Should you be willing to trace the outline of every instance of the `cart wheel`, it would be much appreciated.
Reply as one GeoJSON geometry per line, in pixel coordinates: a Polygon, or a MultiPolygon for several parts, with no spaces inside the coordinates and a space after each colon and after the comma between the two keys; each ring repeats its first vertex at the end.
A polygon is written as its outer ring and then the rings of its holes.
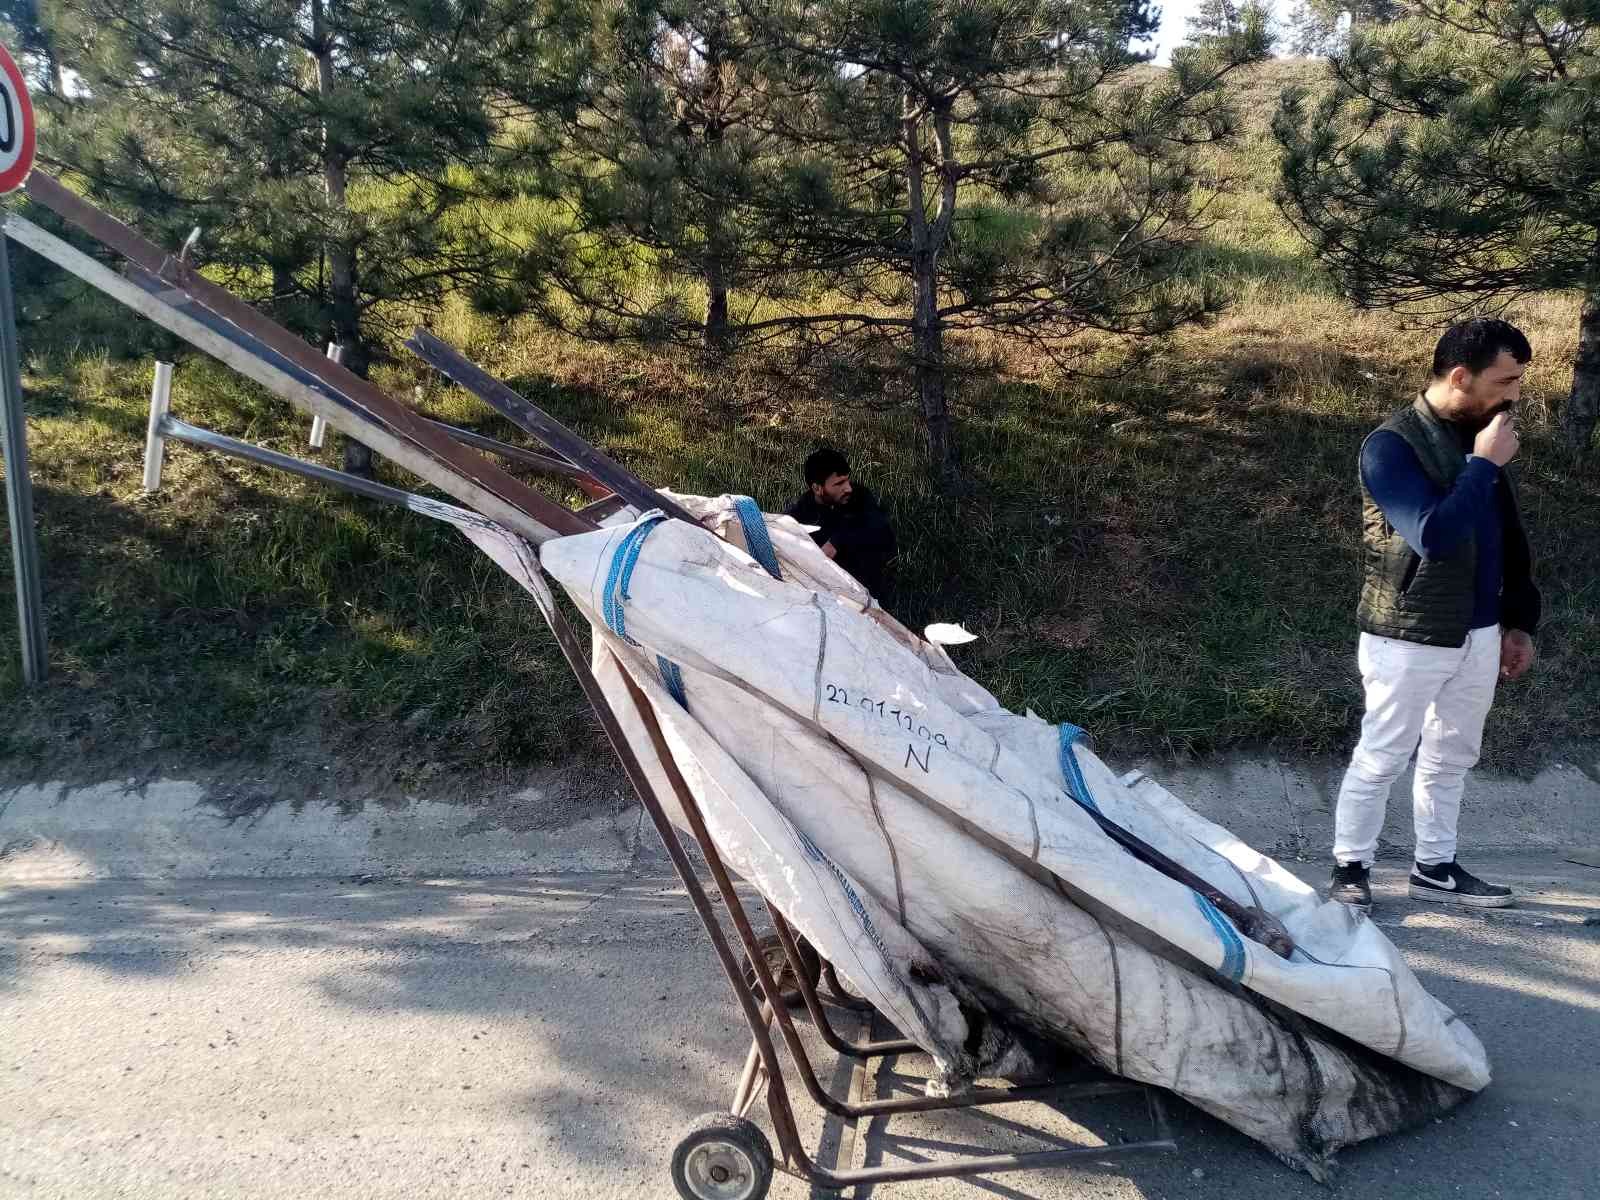
{"type": "MultiPolygon", "coordinates": [[[[769,972],[773,975],[783,1002],[790,1007],[798,1006],[804,1000],[795,983],[781,941],[774,933],[759,942],[769,972]]],[[[822,965],[820,956],[804,937],[794,934],[795,939],[807,980],[814,991],[821,976],[822,965]]],[[[758,999],[764,998],[752,963],[747,954],[742,961],[742,978],[758,999]]]]}
{"type": "Polygon", "coordinates": [[[679,1142],[671,1162],[672,1179],[679,1195],[686,1200],[764,1200],[772,1181],[774,1165],[770,1143],[760,1128],[748,1120],[723,1112],[714,1112],[698,1118],[679,1142]]]}

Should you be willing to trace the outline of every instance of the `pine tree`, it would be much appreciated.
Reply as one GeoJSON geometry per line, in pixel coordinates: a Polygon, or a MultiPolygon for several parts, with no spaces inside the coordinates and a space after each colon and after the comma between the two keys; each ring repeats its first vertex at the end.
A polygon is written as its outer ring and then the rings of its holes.
{"type": "Polygon", "coordinates": [[[1297,89],[1285,94],[1273,126],[1282,148],[1280,205],[1356,302],[1447,318],[1545,291],[1575,289],[1583,295],[1572,390],[1561,416],[1563,432],[1574,449],[1588,448],[1600,409],[1600,141],[1600,5],[1578,2],[1423,0],[1416,17],[1357,35],[1347,55],[1329,60],[1334,89],[1314,108],[1297,89]]]}
{"type": "Polygon", "coordinates": [[[1166,74],[1133,80],[1130,41],[1149,36],[1156,19],[1146,4],[1013,0],[881,0],[774,3],[762,28],[767,40],[765,67],[783,101],[773,112],[782,133],[807,150],[792,164],[787,187],[807,219],[784,226],[800,262],[817,265],[846,306],[766,318],[753,328],[794,327],[815,338],[864,337],[885,340],[907,351],[932,465],[948,478],[958,470],[947,389],[946,334],[986,330],[1030,343],[1046,355],[1086,328],[1139,336],[1164,332],[1215,307],[1215,297],[1175,282],[1195,220],[1192,197],[1198,171],[1189,147],[1229,137],[1234,120],[1219,87],[1226,72],[1265,53],[1259,26],[1206,51],[1181,50],[1166,74]]]}
{"type": "Polygon", "coordinates": [[[756,240],[744,210],[760,187],[756,177],[779,163],[780,141],[754,117],[766,103],[748,60],[749,31],[731,0],[623,0],[603,11],[585,55],[584,103],[573,110],[565,131],[566,169],[550,175],[551,199],[571,207],[568,224],[548,224],[530,236],[529,276],[554,287],[564,302],[541,307],[550,322],[594,337],[613,338],[637,334],[700,341],[709,349],[722,350],[731,342],[730,291],[765,279],[772,255],[756,240]],[[641,287],[639,266],[646,258],[657,287],[641,287]],[[689,291],[700,291],[704,304],[694,304],[689,291]]]}
{"type": "Polygon", "coordinates": [[[1192,45],[1204,45],[1216,39],[1229,37],[1241,29],[1241,6],[1233,0],[1201,0],[1187,22],[1187,42],[1192,45]]]}
{"type": "MultiPolygon", "coordinates": [[[[646,33],[693,28],[696,62],[687,82],[670,80],[666,54],[632,79],[634,152],[604,154],[597,197],[620,194],[613,228],[635,234],[648,201],[648,266],[705,287],[716,228],[734,231],[720,243],[724,278],[754,289],[763,307],[747,305],[729,321],[727,337],[738,345],[785,339],[808,351],[848,347],[880,364],[895,354],[910,372],[935,471],[953,478],[957,463],[947,391],[946,333],[988,329],[1052,352],[1085,327],[1135,335],[1160,333],[1215,307],[1205,288],[1176,280],[1195,218],[1190,198],[1199,173],[1189,148],[1228,136],[1234,121],[1219,88],[1226,71],[1263,53],[1261,30],[1248,28],[1210,52],[1183,51],[1170,73],[1135,79],[1129,44],[1152,33],[1156,18],[1144,0],[823,0],[728,0],[721,5],[680,0],[646,33]],[[711,28],[719,31],[724,70],[713,82],[706,75],[711,28]],[[719,119],[720,143],[705,138],[712,110],[737,119],[719,119]]],[[[529,273],[572,280],[591,330],[692,338],[707,332],[699,310],[663,281],[663,294],[629,295],[642,270],[618,242],[588,239],[586,269],[541,263],[529,273]],[[607,263],[616,282],[598,296],[593,281],[607,263]]]]}
{"type": "Polygon", "coordinates": [[[1335,13],[1342,12],[1348,16],[1350,30],[1365,31],[1377,26],[1393,23],[1406,15],[1407,0],[1335,0],[1313,0],[1313,2],[1325,4],[1335,13]]]}
{"type": "Polygon", "coordinates": [[[1392,23],[1405,15],[1405,0],[1298,0],[1288,19],[1288,45],[1291,53],[1297,56],[1328,55],[1342,52],[1348,48],[1350,33],[1392,23]]]}
{"type": "Polygon", "coordinates": [[[61,98],[66,92],[62,66],[52,31],[40,13],[38,0],[0,0],[0,29],[8,29],[7,46],[15,48],[19,65],[29,80],[30,91],[41,91],[50,98],[61,98]]]}
{"type": "MultiPolygon", "coordinates": [[[[202,226],[201,261],[305,331],[340,344],[346,365],[364,374],[374,350],[373,334],[389,305],[436,303],[450,289],[498,271],[505,255],[474,211],[475,170],[493,164],[513,97],[528,97],[527,74],[543,53],[544,26],[515,0],[437,0],[404,4],[381,0],[49,0],[44,14],[66,63],[79,75],[86,94],[64,108],[49,151],[99,200],[135,217],[141,226],[177,246],[192,225],[202,226]]],[[[351,469],[366,469],[370,459],[358,447],[346,455],[351,469]]]]}
{"type": "Polygon", "coordinates": [[[1286,43],[1289,54],[1295,57],[1326,56],[1341,49],[1339,12],[1329,10],[1315,0],[1297,0],[1288,17],[1286,25],[1287,34],[1286,43]]]}

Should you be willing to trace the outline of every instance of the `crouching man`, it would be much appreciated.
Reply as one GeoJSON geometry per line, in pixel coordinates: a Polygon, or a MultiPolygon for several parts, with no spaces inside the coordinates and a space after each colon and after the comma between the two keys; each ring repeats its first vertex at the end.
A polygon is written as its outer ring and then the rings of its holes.
{"type": "Polygon", "coordinates": [[[787,510],[787,514],[803,524],[818,527],[811,536],[827,556],[861,583],[875,597],[881,597],[886,578],[886,568],[897,552],[896,541],[890,521],[867,486],[852,483],[849,463],[840,451],[823,448],[810,453],[802,467],[806,490],[787,510]]]}

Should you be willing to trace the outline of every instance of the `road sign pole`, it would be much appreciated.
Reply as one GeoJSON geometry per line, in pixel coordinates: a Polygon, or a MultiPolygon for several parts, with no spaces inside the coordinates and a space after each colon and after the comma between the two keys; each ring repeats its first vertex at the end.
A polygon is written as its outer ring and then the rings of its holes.
{"type": "Polygon", "coordinates": [[[0,410],[0,447],[3,451],[6,489],[24,680],[31,685],[43,681],[48,669],[39,560],[37,545],[15,322],[15,309],[6,237],[0,235],[0,410]]]}
{"type": "MultiPolygon", "coordinates": [[[[4,213],[0,211],[0,453],[3,457],[24,679],[31,686],[44,680],[48,669],[42,595],[16,331],[15,308],[7,244],[9,231],[4,213]]],[[[24,77],[9,51],[0,44],[0,194],[13,192],[25,182],[36,158],[35,116],[24,77]]]]}

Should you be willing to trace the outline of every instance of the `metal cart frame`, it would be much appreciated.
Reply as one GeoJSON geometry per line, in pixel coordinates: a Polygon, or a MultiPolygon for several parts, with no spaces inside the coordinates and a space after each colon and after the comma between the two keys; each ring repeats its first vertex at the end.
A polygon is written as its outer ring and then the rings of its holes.
{"type": "MultiPolygon", "coordinates": [[[[635,788],[710,939],[752,1034],[752,1041],[728,1111],[704,1115],[686,1134],[673,1156],[673,1180],[684,1200],[761,1200],[776,1168],[767,1138],[748,1116],[765,1084],[767,1105],[782,1154],[782,1168],[819,1187],[833,1189],[910,1180],[976,1176],[1054,1167],[1153,1151],[1176,1151],[1159,1092],[1144,1085],[1111,1078],[982,1089],[946,1097],[839,1099],[822,1085],[744,905],[710,835],[694,797],[676,765],[647,698],[624,669],[621,675],[713,879],[716,893],[732,921],[755,985],[750,985],[679,835],[666,815],[564,615],[542,597],[539,604],[557,642],[590,701],[624,769],[635,788]],[[904,1113],[980,1108],[1043,1098],[1072,1099],[1144,1092],[1155,1136],[1139,1142],[968,1157],[947,1161],[838,1170],[819,1165],[801,1141],[786,1074],[770,1029],[775,1021],[804,1090],[824,1111],[847,1120],[904,1113]]],[[[767,904],[786,968],[819,1035],[833,1051],[864,1062],[919,1050],[915,1042],[900,1039],[861,1043],[846,1042],[832,1027],[795,934],[779,912],[767,904]]],[[[823,961],[818,969],[836,1000],[850,1007],[864,1006],[841,988],[831,965],[823,961]]]]}

